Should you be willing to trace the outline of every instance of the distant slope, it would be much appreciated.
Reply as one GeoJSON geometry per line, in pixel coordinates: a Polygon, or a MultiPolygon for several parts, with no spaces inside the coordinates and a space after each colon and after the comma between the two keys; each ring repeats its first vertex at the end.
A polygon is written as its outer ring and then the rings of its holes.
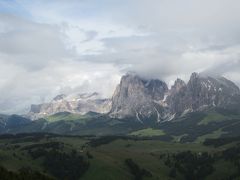
{"type": "Polygon", "coordinates": [[[44,119],[48,121],[49,122],[63,121],[67,121],[82,120],[82,123],[86,123],[86,121],[90,118],[95,116],[99,116],[99,114],[97,113],[93,114],[95,113],[88,113],[83,115],[79,114],[75,114],[68,112],[61,112],[45,117],[44,119]]]}
{"type": "Polygon", "coordinates": [[[20,124],[17,126],[13,126],[10,128],[3,127],[0,132],[1,133],[18,133],[41,132],[47,132],[61,134],[84,135],[103,135],[122,134],[126,134],[131,131],[143,128],[143,124],[140,123],[133,119],[123,119],[125,120],[111,118],[108,116],[90,112],[84,115],[74,114],[66,112],[59,113],[50,116],[45,119],[41,119],[33,121],[28,120],[28,123],[20,124]]]}
{"type": "Polygon", "coordinates": [[[34,105],[31,105],[30,111],[26,116],[33,120],[39,119],[40,118],[44,118],[57,113],[68,112],[70,112],[74,114],[81,114],[81,115],[85,114],[89,112],[105,113],[109,112],[111,105],[111,100],[109,99],[105,99],[101,98],[100,94],[99,94],[95,92],[93,93],[69,94],[69,95],[62,94],[58,95],[54,98],[50,102],[41,104],[34,105]]]}
{"type": "Polygon", "coordinates": [[[17,127],[21,127],[19,126],[25,125],[31,122],[31,120],[18,115],[0,115],[0,132],[3,131],[7,131],[5,130],[11,129],[17,127]]]}
{"type": "Polygon", "coordinates": [[[14,133],[45,132],[61,134],[80,135],[124,135],[128,134],[136,136],[147,137],[161,136],[164,139],[169,141],[192,142],[203,141],[207,138],[232,137],[240,136],[240,113],[237,111],[217,108],[214,108],[204,111],[188,113],[172,120],[158,123],[149,119],[143,123],[133,118],[126,118],[122,119],[112,118],[106,115],[91,112],[84,115],[74,114],[67,112],[58,113],[39,120],[31,121],[25,118],[16,115],[10,116],[2,116],[0,119],[1,120],[0,133],[14,133]]]}
{"type": "Polygon", "coordinates": [[[240,136],[240,131],[236,131],[240,126],[240,113],[237,111],[231,111],[223,109],[216,108],[211,110],[199,112],[195,112],[187,114],[174,120],[174,121],[162,123],[157,125],[159,129],[163,130],[167,134],[172,136],[176,138],[180,136],[180,141],[185,142],[191,142],[195,141],[199,138],[201,138],[201,141],[209,137],[229,137],[240,136]]]}

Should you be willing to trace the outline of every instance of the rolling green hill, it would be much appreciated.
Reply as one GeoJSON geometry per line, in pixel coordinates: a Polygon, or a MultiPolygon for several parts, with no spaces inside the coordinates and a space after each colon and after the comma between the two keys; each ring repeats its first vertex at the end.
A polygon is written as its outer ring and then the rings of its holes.
{"type": "Polygon", "coordinates": [[[17,135],[4,135],[0,136],[0,177],[10,176],[9,173],[15,177],[23,177],[27,180],[37,175],[43,179],[66,179],[103,180],[107,179],[111,180],[152,179],[202,179],[218,179],[220,174],[222,179],[240,178],[239,164],[235,162],[240,162],[240,145],[239,147],[240,138],[229,138],[214,140],[209,140],[203,143],[179,143],[167,142],[151,139],[136,138],[125,136],[107,136],[103,137],[85,136],[66,136],[50,134],[19,134],[17,135]]]}

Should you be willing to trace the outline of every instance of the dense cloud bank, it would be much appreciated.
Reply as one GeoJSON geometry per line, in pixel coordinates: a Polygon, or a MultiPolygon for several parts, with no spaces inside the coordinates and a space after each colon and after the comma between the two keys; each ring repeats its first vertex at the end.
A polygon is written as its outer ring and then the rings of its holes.
{"type": "Polygon", "coordinates": [[[240,2],[235,0],[202,0],[194,1],[184,0],[180,1],[176,0],[171,1],[159,0],[136,0],[130,1],[126,0],[119,2],[109,0],[97,1],[74,0],[68,1],[31,1],[19,0],[15,1],[0,1],[0,113],[23,113],[28,111],[29,104],[46,102],[58,93],[73,93],[91,91],[97,91],[106,97],[110,97],[121,76],[127,72],[132,71],[149,78],[159,78],[166,81],[170,84],[178,77],[188,81],[189,74],[194,71],[225,76],[240,85],[240,14],[238,9],[240,2]]]}

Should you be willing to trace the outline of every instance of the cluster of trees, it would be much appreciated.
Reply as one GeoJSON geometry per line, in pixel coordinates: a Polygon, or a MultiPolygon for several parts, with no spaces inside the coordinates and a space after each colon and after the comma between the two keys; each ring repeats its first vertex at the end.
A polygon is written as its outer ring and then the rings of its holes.
{"type": "Polygon", "coordinates": [[[150,173],[148,170],[147,170],[143,168],[141,168],[131,159],[127,159],[126,158],[125,163],[129,168],[131,173],[134,177],[135,180],[142,180],[144,176],[145,177],[152,177],[151,171],[150,173]]]}
{"type": "Polygon", "coordinates": [[[199,153],[188,151],[170,154],[170,153],[166,154],[162,154],[158,157],[170,168],[169,177],[176,179],[182,177],[187,180],[200,180],[204,179],[215,171],[214,164],[218,164],[219,161],[227,163],[232,166],[232,170],[231,175],[226,175],[223,179],[240,179],[240,146],[239,142],[240,138],[238,137],[233,137],[231,138],[227,138],[211,140],[206,140],[204,144],[207,145],[212,145],[217,147],[231,143],[236,143],[235,145],[226,149],[222,151],[215,152],[210,154],[207,152],[199,152],[199,153]]]}
{"type": "Polygon", "coordinates": [[[116,140],[122,139],[123,140],[135,140],[133,141],[142,140],[149,140],[152,138],[139,137],[127,136],[114,135],[110,136],[104,136],[98,137],[91,139],[89,143],[88,144],[93,147],[96,147],[102,145],[108,144],[116,140]]]}
{"type": "Polygon", "coordinates": [[[230,179],[236,179],[240,177],[240,145],[238,144],[237,146],[229,148],[224,151],[223,150],[222,157],[225,159],[223,160],[229,161],[235,166],[237,170],[236,173],[235,173],[228,179],[232,178],[230,179]]]}
{"type": "Polygon", "coordinates": [[[101,145],[105,145],[110,143],[116,140],[122,139],[123,140],[131,140],[135,141],[148,140],[154,140],[169,141],[173,139],[171,136],[167,135],[157,136],[151,137],[147,137],[131,136],[123,136],[117,135],[114,135],[110,136],[104,136],[92,138],[88,144],[92,147],[97,147],[101,145]]]}
{"type": "Polygon", "coordinates": [[[40,180],[54,180],[54,179],[50,177],[35,171],[30,170],[32,169],[27,168],[23,168],[18,171],[20,172],[13,172],[9,171],[6,169],[0,166],[0,179],[3,180],[31,180],[35,179],[40,180]]]}
{"type": "Polygon", "coordinates": [[[237,171],[228,178],[231,179],[235,179],[240,177],[240,147],[239,140],[240,142],[240,137],[228,137],[228,138],[210,139],[206,139],[204,143],[204,145],[217,147],[232,143],[236,143],[236,145],[225,150],[220,154],[216,155],[215,158],[221,159],[225,161],[227,161],[234,165],[236,167],[237,171]]]}
{"type": "Polygon", "coordinates": [[[34,159],[40,158],[44,161],[42,165],[45,170],[46,171],[58,179],[69,179],[74,180],[78,179],[87,171],[89,166],[89,162],[82,156],[78,154],[79,153],[75,150],[70,151],[72,152],[65,152],[63,148],[64,147],[63,143],[59,142],[50,142],[46,143],[40,144],[35,144],[24,147],[23,150],[27,150],[28,154],[34,159]]]}
{"type": "Polygon", "coordinates": [[[88,144],[93,147],[96,147],[102,145],[108,144],[116,140],[122,138],[118,136],[101,136],[103,137],[95,138],[91,139],[89,143],[88,144]]]}
{"type": "Polygon", "coordinates": [[[173,178],[176,178],[178,173],[182,176],[187,180],[199,180],[203,179],[209,175],[214,171],[213,165],[214,159],[211,155],[206,152],[202,153],[194,153],[190,151],[185,151],[187,152],[182,152],[175,154],[169,154],[165,156],[165,162],[164,160],[165,165],[169,167],[170,171],[169,176],[173,178]]]}
{"type": "Polygon", "coordinates": [[[233,142],[240,141],[240,137],[238,136],[236,137],[229,137],[225,138],[211,139],[206,139],[203,144],[207,146],[212,146],[217,147],[228,144],[233,142]]]}
{"type": "Polygon", "coordinates": [[[49,150],[51,151],[47,152],[46,151],[45,158],[43,165],[45,168],[47,170],[53,175],[59,179],[67,179],[76,180],[80,178],[88,169],[89,168],[89,164],[88,162],[84,160],[84,157],[79,155],[74,151],[71,152],[73,153],[68,154],[64,152],[60,152],[56,150],[49,150]]]}
{"type": "Polygon", "coordinates": [[[0,135],[0,139],[19,139],[31,137],[35,140],[44,139],[42,138],[49,137],[59,137],[60,135],[49,133],[18,133],[16,134],[2,134],[0,135]]]}
{"type": "Polygon", "coordinates": [[[61,142],[46,142],[48,143],[34,144],[26,146],[23,148],[21,149],[24,150],[30,150],[40,148],[47,149],[51,148],[52,149],[57,149],[62,150],[64,146],[65,145],[61,142]]]}

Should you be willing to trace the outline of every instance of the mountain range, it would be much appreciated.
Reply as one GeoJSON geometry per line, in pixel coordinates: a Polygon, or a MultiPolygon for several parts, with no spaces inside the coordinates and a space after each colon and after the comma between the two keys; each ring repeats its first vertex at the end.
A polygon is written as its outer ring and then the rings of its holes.
{"type": "Polygon", "coordinates": [[[39,104],[35,105],[31,105],[30,111],[26,116],[34,120],[41,118],[61,112],[67,112],[81,114],[85,114],[91,111],[93,112],[102,113],[107,113],[110,111],[111,105],[111,99],[100,99],[100,95],[98,93],[94,92],[95,93],[89,93],[75,94],[67,95],[63,94],[55,96],[52,101],[48,103],[39,104]]]}
{"type": "Polygon", "coordinates": [[[89,112],[94,112],[108,115],[114,118],[123,119],[128,117],[135,118],[141,122],[151,118],[155,118],[157,122],[171,120],[186,113],[200,111],[212,107],[231,108],[238,108],[238,104],[240,104],[240,90],[233,82],[223,77],[214,77],[203,75],[193,72],[188,83],[185,83],[182,79],[177,79],[172,87],[168,88],[167,84],[163,81],[156,79],[146,79],[134,74],[128,74],[122,77],[120,83],[116,88],[114,93],[111,99],[101,99],[99,94],[95,92],[90,94],[65,95],[63,94],[56,96],[51,102],[37,105],[32,105],[28,116],[32,119],[36,119],[62,112],[66,112],[75,113],[83,115],[89,112]]]}
{"type": "Polygon", "coordinates": [[[100,135],[119,134],[160,136],[166,140],[195,141],[210,137],[235,136],[240,135],[238,131],[240,127],[240,90],[233,82],[223,77],[216,77],[196,73],[192,73],[189,81],[185,82],[178,78],[170,88],[164,81],[157,79],[147,79],[135,74],[127,74],[122,77],[120,82],[113,94],[112,98],[104,99],[97,93],[86,93],[70,95],[61,94],[57,96],[50,102],[36,105],[32,105],[29,113],[23,117],[16,115],[12,116],[1,115],[0,133],[44,132],[59,133],[57,134],[100,135]],[[16,118],[16,127],[14,124],[16,118]]]}

